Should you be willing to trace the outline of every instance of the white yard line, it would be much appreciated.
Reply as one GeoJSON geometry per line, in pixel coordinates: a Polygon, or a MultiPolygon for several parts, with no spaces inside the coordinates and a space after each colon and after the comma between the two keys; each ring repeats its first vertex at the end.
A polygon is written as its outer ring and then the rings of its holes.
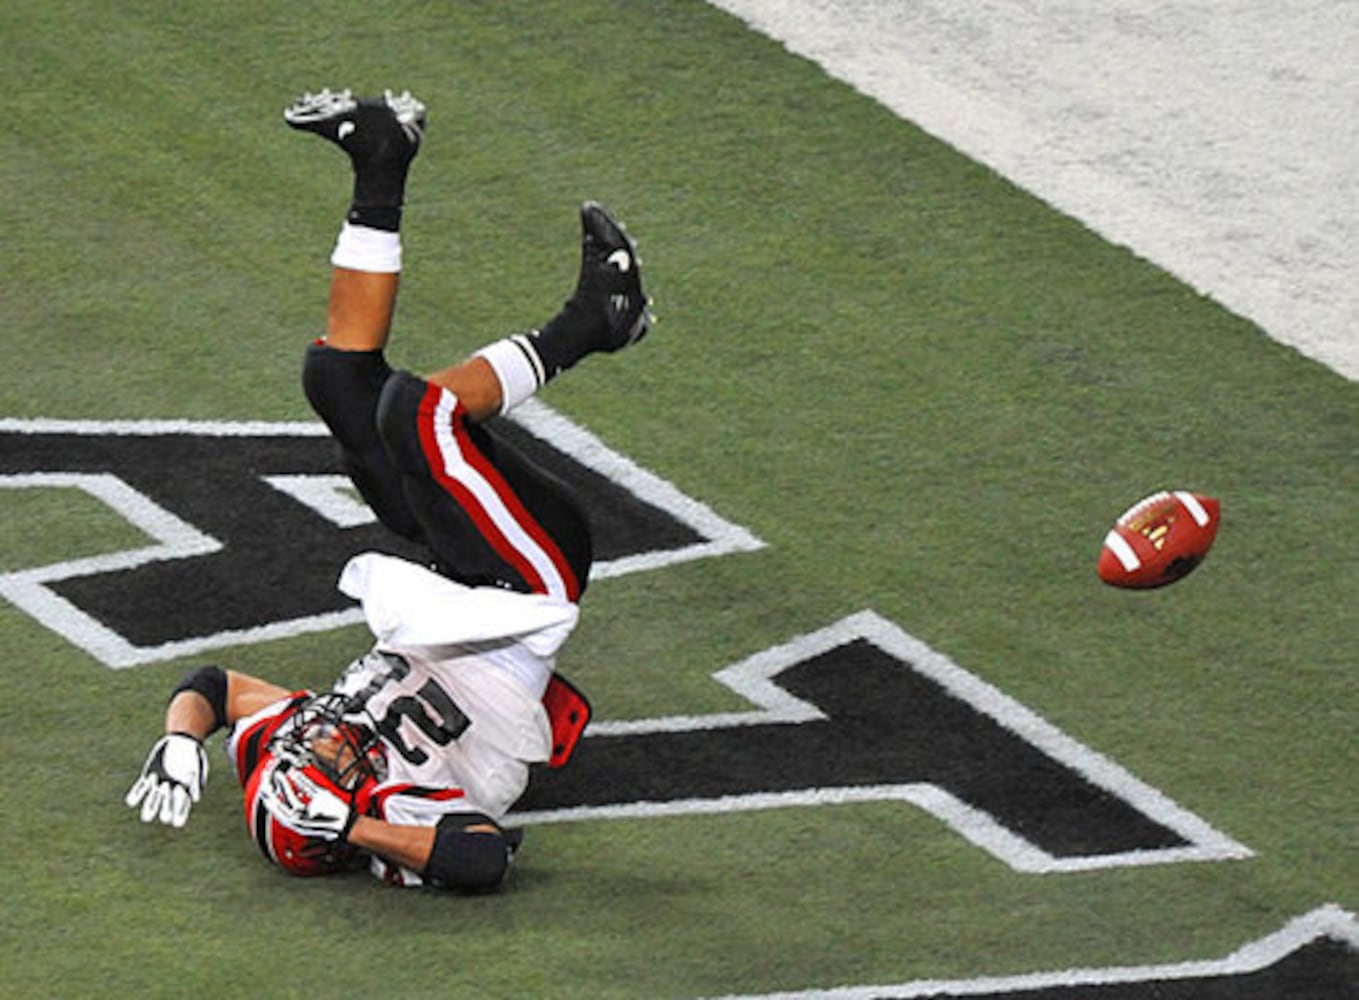
{"type": "Polygon", "coordinates": [[[1184,0],[1173,5],[1142,0],[1022,2],[1018,0],[710,0],[785,46],[1100,233],[1164,268],[1285,343],[1353,380],[1359,380],[1359,58],[1359,0],[1184,0]]]}
{"type": "Polygon", "coordinates": [[[1083,987],[1092,988],[1151,984],[1149,995],[1161,984],[1199,980],[1215,981],[1219,987],[1225,979],[1245,977],[1272,967],[1318,940],[1329,939],[1359,948],[1359,924],[1354,915],[1335,904],[1326,904],[1289,921],[1280,930],[1246,944],[1224,958],[1132,967],[1082,968],[965,980],[923,980],[885,985],[855,986],[721,998],[727,1000],[870,1000],[889,996],[898,1000],[910,998],[997,997],[1012,993],[1031,996],[1039,992],[1052,995],[1083,987]]]}

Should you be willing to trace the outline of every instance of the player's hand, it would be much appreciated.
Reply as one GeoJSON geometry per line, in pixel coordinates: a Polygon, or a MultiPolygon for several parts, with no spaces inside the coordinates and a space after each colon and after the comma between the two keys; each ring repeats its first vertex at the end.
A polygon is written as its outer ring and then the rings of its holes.
{"type": "Polygon", "coordinates": [[[140,807],[141,820],[148,823],[156,821],[179,828],[185,825],[192,804],[198,802],[207,779],[209,767],[206,752],[201,741],[186,733],[170,733],[158,740],[149,753],[139,776],[126,795],[126,804],[133,809],[140,807]]]}
{"type": "Polygon", "coordinates": [[[269,812],[284,826],[300,834],[330,841],[345,841],[357,818],[352,801],[337,794],[319,784],[298,768],[282,763],[260,782],[259,798],[269,812]]]}

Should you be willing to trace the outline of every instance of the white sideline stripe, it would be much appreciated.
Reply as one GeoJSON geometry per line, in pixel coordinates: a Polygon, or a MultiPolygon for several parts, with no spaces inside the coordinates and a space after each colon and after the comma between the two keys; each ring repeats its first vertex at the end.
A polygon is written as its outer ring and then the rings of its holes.
{"type": "MultiPolygon", "coordinates": [[[[0,574],[0,595],[108,667],[120,669],[196,655],[214,649],[265,642],[362,624],[361,609],[324,613],[147,646],[136,645],[60,596],[47,585],[61,580],[131,568],[148,562],[192,557],[219,550],[222,544],[180,519],[113,474],[46,472],[0,476],[0,488],[79,488],[93,496],[155,541],[153,545],[0,574]]],[[[692,528],[705,540],[674,550],[638,554],[593,565],[591,579],[601,579],[660,568],[671,564],[763,548],[763,541],[603,444],[597,437],[533,399],[515,411],[515,418],[529,431],[692,528]]],[[[319,421],[268,422],[264,421],[122,420],[0,418],[0,433],[97,436],[327,437],[330,431],[319,421]]],[[[264,476],[265,481],[342,527],[368,523],[366,506],[355,510],[346,477],[330,475],[264,476]]]]}
{"type": "Polygon", "coordinates": [[[1186,491],[1175,491],[1174,495],[1184,506],[1188,510],[1195,521],[1201,527],[1207,524],[1209,520],[1207,512],[1194,495],[1186,491]]]}
{"type": "Polygon", "coordinates": [[[1113,529],[1107,533],[1104,543],[1114,554],[1127,572],[1131,573],[1140,567],[1140,561],[1129,543],[1113,529]]]}
{"type": "Polygon", "coordinates": [[[796,724],[826,717],[818,708],[780,688],[774,680],[783,670],[856,640],[866,639],[1005,728],[1185,840],[1185,847],[1070,858],[1057,858],[997,823],[994,818],[956,799],[951,793],[930,783],[822,788],[783,793],[760,793],[673,802],[640,802],[509,814],[511,822],[531,824],[626,818],[647,818],[872,801],[898,801],[916,805],[1015,870],[1027,873],[1055,873],[1182,862],[1236,860],[1253,856],[1251,850],[1218,831],[1106,757],[1066,735],[1037,714],[869,609],[825,628],[761,652],[713,674],[715,680],[755,704],[749,711],[698,716],[674,716],[635,720],[590,722],[585,737],[708,730],[775,723],[796,724]]]}
{"type": "Polygon", "coordinates": [[[1329,938],[1359,950],[1359,922],[1353,914],[1330,902],[1291,920],[1279,930],[1243,946],[1223,958],[1154,965],[1078,968],[1004,976],[948,980],[918,980],[889,984],[863,985],[757,994],[729,995],[714,1000],[874,1000],[885,997],[901,1000],[929,997],[960,997],[1014,993],[1041,990],[1250,975],[1270,967],[1316,941],[1329,938]]]}
{"type": "Polygon", "coordinates": [[[1351,118],[1359,100],[1354,5],[1186,2],[1156,9],[1127,0],[1096,4],[1035,4],[1004,0],[963,0],[931,5],[898,0],[708,0],[856,89],[1075,218],[1115,245],[1125,245],[1353,382],[1359,377],[1359,215],[1353,211],[1359,176],[1351,118]]]}
{"type": "Polygon", "coordinates": [[[307,436],[324,437],[330,434],[322,423],[314,421],[271,422],[265,421],[203,421],[183,419],[112,420],[35,418],[0,418],[0,433],[63,434],[90,436],[146,436],[185,435],[203,437],[307,436]]]}

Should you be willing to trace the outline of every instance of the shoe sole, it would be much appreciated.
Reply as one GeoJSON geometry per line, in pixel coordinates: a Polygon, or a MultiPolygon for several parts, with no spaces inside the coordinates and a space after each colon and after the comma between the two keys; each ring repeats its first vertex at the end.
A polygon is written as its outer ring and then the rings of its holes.
{"type": "Polygon", "coordinates": [[[630,258],[630,266],[635,272],[638,290],[643,299],[641,311],[628,329],[623,342],[615,350],[620,350],[636,343],[645,337],[655,320],[651,307],[651,300],[645,296],[641,279],[641,262],[636,242],[627,232],[624,224],[599,202],[591,200],[584,203],[581,209],[582,220],[587,220],[594,214],[603,219],[607,226],[595,228],[585,221],[585,229],[599,240],[602,229],[609,231],[609,238],[601,241],[614,248],[610,253],[609,258],[620,249],[625,249],[630,258]]]}

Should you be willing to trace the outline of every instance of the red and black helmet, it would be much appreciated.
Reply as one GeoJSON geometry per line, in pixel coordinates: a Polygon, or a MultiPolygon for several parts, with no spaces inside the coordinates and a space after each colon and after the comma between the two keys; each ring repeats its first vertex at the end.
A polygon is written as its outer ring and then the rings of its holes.
{"type": "Polygon", "coordinates": [[[280,766],[298,769],[321,786],[344,799],[356,801],[361,810],[373,787],[387,774],[384,747],[363,713],[354,711],[345,697],[333,693],[307,698],[277,730],[244,786],[244,806],[247,825],[253,840],[267,859],[293,875],[308,876],[327,874],[353,867],[359,853],[350,845],[297,833],[280,823],[260,798],[260,788],[280,766]]]}

